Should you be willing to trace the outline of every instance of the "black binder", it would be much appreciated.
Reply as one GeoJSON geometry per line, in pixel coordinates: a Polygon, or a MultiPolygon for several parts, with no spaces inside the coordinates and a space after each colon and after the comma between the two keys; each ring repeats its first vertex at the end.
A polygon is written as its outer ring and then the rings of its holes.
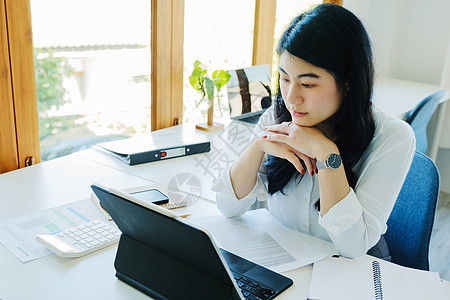
{"type": "Polygon", "coordinates": [[[186,136],[168,133],[164,134],[160,133],[153,133],[125,139],[97,144],[96,149],[118,158],[128,164],[133,165],[150,162],[185,156],[206,152],[210,152],[210,142],[195,136],[186,136]]]}
{"type": "Polygon", "coordinates": [[[291,279],[218,248],[214,243],[208,232],[175,215],[170,211],[153,204],[143,202],[123,192],[92,185],[91,187],[99,199],[102,207],[106,209],[122,232],[115,261],[116,277],[148,295],[157,299],[213,299],[217,300],[244,299],[230,269],[243,274],[252,274],[257,281],[272,287],[276,292],[275,296],[280,293],[293,283],[291,279]]]}

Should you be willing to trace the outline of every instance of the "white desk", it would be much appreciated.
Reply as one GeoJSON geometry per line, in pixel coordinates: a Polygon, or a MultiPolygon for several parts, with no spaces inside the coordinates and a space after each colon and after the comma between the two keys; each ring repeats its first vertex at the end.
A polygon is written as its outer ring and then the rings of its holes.
{"type": "Polygon", "coordinates": [[[0,175],[0,189],[1,193],[0,200],[0,220],[15,217],[44,209],[50,208],[88,198],[91,192],[90,185],[95,182],[101,182],[107,185],[116,186],[120,188],[126,188],[132,186],[148,185],[154,182],[128,174],[76,156],[71,155],[46,162],[0,175]]]}
{"type": "MultiPolygon", "coordinates": [[[[113,265],[117,246],[115,245],[82,258],[74,259],[64,259],[54,255],[23,263],[9,252],[4,246],[0,244],[0,300],[27,299],[149,299],[147,296],[117,279],[113,265]]],[[[0,175],[0,188],[2,192],[0,203],[0,221],[79,200],[88,198],[91,192],[89,187],[91,183],[97,182],[124,189],[151,184],[150,181],[123,171],[94,162],[76,155],[71,155],[56,160],[0,175]]],[[[306,299],[311,279],[312,266],[311,265],[283,273],[294,281],[294,285],[280,295],[279,299],[306,299]]],[[[215,215],[220,214],[212,201],[200,199],[194,205],[177,212],[181,214],[188,213],[198,216],[215,215]]],[[[303,234],[297,233],[300,238],[316,249],[325,254],[334,254],[334,248],[331,243],[303,234]]],[[[181,159],[174,159],[171,161],[181,163],[181,159]]],[[[450,296],[450,286],[446,284],[450,296]]]]}
{"type": "MultiPolygon", "coordinates": [[[[401,119],[405,119],[407,113],[413,109],[424,99],[428,96],[444,88],[437,85],[428,84],[419,82],[409,81],[391,78],[383,78],[377,80],[374,87],[373,100],[376,105],[393,116],[401,119]]],[[[450,94],[447,93],[440,102],[446,101],[450,96],[450,94]]]]}
{"type": "MultiPolygon", "coordinates": [[[[393,116],[402,119],[406,119],[406,115],[420,103],[424,99],[428,96],[442,89],[439,85],[435,85],[418,82],[389,78],[383,78],[376,81],[374,88],[373,100],[376,106],[389,113],[393,116]]],[[[437,154],[439,146],[440,137],[444,120],[447,101],[450,97],[450,91],[447,91],[437,109],[437,112],[432,134],[429,138],[429,144],[427,153],[432,160],[436,161],[437,154]]]]}
{"type": "MultiPolygon", "coordinates": [[[[114,262],[116,245],[82,258],[74,259],[64,259],[54,255],[24,263],[12,255],[4,246],[0,244],[0,299],[145,299],[149,299],[147,296],[115,278],[114,262]]],[[[79,200],[88,198],[91,192],[89,187],[93,182],[97,182],[124,189],[153,183],[147,180],[113,168],[74,155],[70,155],[65,157],[26,168],[0,175],[0,188],[2,192],[2,197],[0,201],[0,220],[14,217],[46,209],[79,200]]],[[[284,274],[293,279],[295,283],[279,299],[304,299],[308,292],[311,275],[312,267],[308,266],[284,274]]],[[[192,206],[182,209],[179,214],[190,213],[198,216],[215,215],[220,214],[213,202],[201,199],[192,206]]],[[[330,243],[299,233],[297,234],[312,246],[326,254],[332,254],[334,249],[330,243]]]]}

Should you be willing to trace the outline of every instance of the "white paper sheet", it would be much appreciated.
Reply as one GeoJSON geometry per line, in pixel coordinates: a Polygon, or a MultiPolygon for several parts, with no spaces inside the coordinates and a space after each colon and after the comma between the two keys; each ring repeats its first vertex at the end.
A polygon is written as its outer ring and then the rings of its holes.
{"type": "Polygon", "coordinates": [[[347,299],[373,299],[394,300],[398,299],[419,300],[425,299],[442,300],[445,298],[443,288],[438,273],[407,268],[372,257],[368,256],[364,256],[356,259],[338,258],[332,258],[328,257],[321,261],[314,263],[309,296],[309,299],[332,300],[347,299]],[[380,271],[381,284],[382,298],[375,298],[375,284],[374,273],[372,265],[372,261],[378,261],[380,265],[380,271]]]}
{"type": "Polygon", "coordinates": [[[91,200],[87,199],[69,204],[11,219],[6,220],[0,223],[0,242],[13,254],[23,262],[30,261],[53,253],[35,240],[36,234],[54,234],[93,220],[100,220],[113,226],[116,226],[112,222],[108,222],[104,215],[100,211],[91,200]]]}
{"type": "Polygon", "coordinates": [[[325,255],[313,249],[297,237],[281,224],[265,209],[260,209],[247,212],[242,216],[234,218],[227,218],[223,216],[216,216],[191,219],[191,221],[204,227],[211,233],[218,246],[226,250],[277,272],[283,272],[307,265],[319,260],[325,257],[325,255]]]}

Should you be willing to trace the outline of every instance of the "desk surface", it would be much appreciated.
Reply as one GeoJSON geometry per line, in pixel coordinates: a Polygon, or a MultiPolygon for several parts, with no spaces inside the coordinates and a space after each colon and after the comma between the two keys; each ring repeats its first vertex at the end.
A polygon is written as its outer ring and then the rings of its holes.
{"type": "MultiPolygon", "coordinates": [[[[442,89],[440,86],[418,82],[389,78],[376,79],[373,95],[373,102],[379,107],[393,116],[401,119],[405,119],[406,114],[413,109],[424,99],[428,96],[442,89]]],[[[449,92],[440,100],[443,102],[450,98],[449,92]]]]}
{"type": "MultiPolygon", "coordinates": [[[[116,278],[113,264],[117,245],[111,246],[105,249],[82,258],[66,259],[53,255],[25,263],[13,256],[4,246],[0,244],[0,264],[4,272],[0,272],[0,299],[62,299],[130,299],[148,299],[147,296],[122,282],[116,278]]],[[[89,197],[90,193],[89,185],[93,182],[99,182],[124,189],[151,184],[150,180],[110,167],[101,164],[76,155],[69,156],[16,171],[0,175],[0,188],[2,192],[2,198],[0,202],[0,221],[10,218],[54,207],[89,197]]],[[[279,299],[306,299],[311,279],[312,265],[283,273],[294,280],[294,285],[281,295],[279,299]]],[[[214,203],[204,199],[199,199],[195,204],[179,211],[180,214],[189,213],[199,216],[215,215],[219,213],[214,203]]],[[[331,243],[298,233],[298,236],[314,248],[328,255],[334,253],[334,248],[331,243]]],[[[450,285],[446,284],[447,290],[450,290],[450,285]]],[[[174,158],[173,162],[180,161],[174,158]]]]}
{"type": "MultiPolygon", "coordinates": [[[[197,215],[215,215],[219,213],[213,201],[215,197],[210,188],[213,179],[239,156],[252,132],[252,125],[232,121],[224,131],[209,133],[199,132],[213,142],[212,152],[193,156],[134,166],[129,166],[114,158],[93,150],[88,150],[26,168],[0,175],[0,189],[2,193],[0,204],[0,221],[88,198],[91,192],[90,187],[91,183],[98,183],[123,189],[163,182],[170,184],[175,188],[171,193],[192,194],[192,185],[182,185],[177,182],[177,174],[187,173],[195,176],[201,184],[202,193],[193,198],[195,204],[183,209],[182,213],[191,213],[197,215]]],[[[132,299],[149,299],[145,295],[115,278],[114,261],[116,245],[82,258],[74,259],[64,259],[52,255],[26,263],[22,262],[11,254],[4,246],[0,244],[0,262],[3,272],[0,272],[0,299],[132,299]]],[[[308,292],[312,269],[311,265],[284,273],[294,280],[294,285],[281,295],[279,299],[305,299],[308,292]]],[[[299,237],[316,249],[326,254],[332,254],[334,249],[331,243],[298,233],[299,237]]],[[[189,126],[179,126],[165,130],[194,130],[189,126]]],[[[378,90],[377,99],[384,99],[383,90],[378,90]]],[[[401,110],[406,112],[413,108],[412,104],[401,110]]],[[[450,285],[446,284],[447,295],[450,295],[450,285]]],[[[433,91],[424,89],[424,94],[433,91]]],[[[416,95],[417,104],[420,97],[416,95]]]]}
{"type": "MultiPolygon", "coordinates": [[[[65,259],[52,255],[25,263],[13,256],[4,246],[0,244],[0,264],[5,271],[0,272],[0,299],[31,299],[35,298],[60,299],[148,299],[147,296],[115,278],[115,272],[113,264],[117,245],[111,246],[105,249],[82,258],[70,259],[65,259]]],[[[2,192],[2,198],[0,202],[0,221],[10,218],[46,209],[86,198],[90,195],[89,185],[93,182],[99,182],[124,189],[153,183],[148,180],[92,161],[75,155],[70,155],[53,161],[43,163],[27,168],[0,175],[0,188],[2,192]]],[[[285,292],[280,299],[301,299],[306,297],[310,282],[312,267],[308,266],[295,270],[284,273],[296,283],[285,292]]],[[[195,204],[179,211],[180,214],[189,213],[198,216],[215,215],[219,213],[214,203],[200,198],[195,204]]],[[[299,233],[298,236],[323,253],[328,254],[333,253],[333,247],[330,243],[299,233]]]]}

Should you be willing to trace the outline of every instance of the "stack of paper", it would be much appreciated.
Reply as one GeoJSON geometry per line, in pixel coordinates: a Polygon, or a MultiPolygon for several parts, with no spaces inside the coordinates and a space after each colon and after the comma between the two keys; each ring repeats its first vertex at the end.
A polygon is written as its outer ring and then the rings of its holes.
{"type": "Polygon", "coordinates": [[[204,217],[202,218],[190,219],[195,223],[205,227],[212,235],[219,247],[277,272],[284,272],[307,265],[322,259],[326,256],[312,248],[295,235],[287,228],[280,223],[265,209],[259,209],[247,212],[242,217],[228,218],[222,216],[204,217]]]}

